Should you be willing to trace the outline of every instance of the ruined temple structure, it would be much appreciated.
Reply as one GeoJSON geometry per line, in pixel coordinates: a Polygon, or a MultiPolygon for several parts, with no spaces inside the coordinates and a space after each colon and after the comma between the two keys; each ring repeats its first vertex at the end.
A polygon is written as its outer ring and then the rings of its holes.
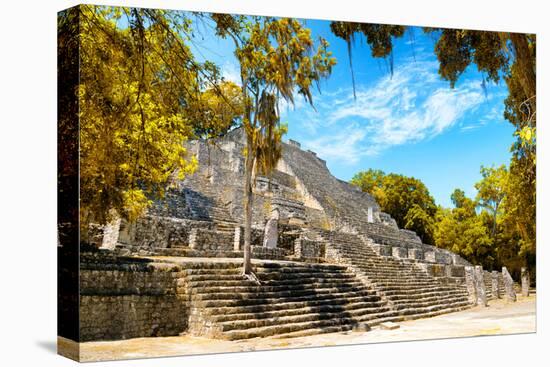
{"type": "Polygon", "coordinates": [[[259,337],[290,337],[358,329],[364,330],[386,321],[400,321],[437,315],[462,310],[484,302],[485,298],[502,297],[505,293],[503,275],[476,269],[456,254],[424,244],[414,232],[398,228],[395,221],[381,209],[372,196],[331,175],[324,161],[313,152],[301,149],[299,142],[283,143],[283,152],[277,168],[270,177],[257,177],[254,194],[252,245],[253,268],[261,284],[242,277],[243,218],[244,136],[238,128],[214,142],[192,141],[186,145],[199,161],[199,171],[173,186],[162,201],[155,203],[146,216],[131,224],[116,222],[106,232],[99,251],[81,254],[81,340],[100,340],[150,336],[189,334],[232,340],[259,337]]]}

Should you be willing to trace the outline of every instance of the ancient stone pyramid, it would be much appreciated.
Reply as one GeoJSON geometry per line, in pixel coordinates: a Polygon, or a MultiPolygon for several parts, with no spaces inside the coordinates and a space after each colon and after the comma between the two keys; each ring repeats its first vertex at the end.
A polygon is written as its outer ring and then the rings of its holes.
{"type": "MultiPolygon", "coordinates": [[[[385,321],[395,321],[436,315],[471,307],[475,301],[466,283],[465,266],[471,265],[455,254],[423,244],[414,232],[400,229],[389,215],[382,212],[373,197],[332,176],[324,161],[313,152],[302,150],[298,142],[284,143],[282,157],[271,177],[256,177],[253,217],[253,266],[261,284],[242,277],[243,169],[244,138],[241,130],[235,130],[216,142],[192,141],[187,144],[187,149],[199,159],[199,171],[177,183],[161,202],[157,202],[146,217],[131,225],[122,223],[117,244],[105,245],[121,256],[147,258],[154,270],[162,264],[173,266],[173,276],[158,281],[161,297],[170,297],[168,302],[156,297],[159,308],[173,310],[176,303],[179,311],[164,321],[161,317],[154,320],[156,327],[153,335],[145,316],[133,328],[106,336],[102,328],[90,329],[83,339],[116,338],[157,335],[173,335],[176,331],[230,340],[257,337],[287,337],[368,328],[385,321]]],[[[81,288],[88,293],[90,311],[94,302],[94,286],[91,280],[81,288]]],[[[97,267],[89,262],[83,266],[84,275],[93,278],[97,267]]],[[[134,292],[138,298],[152,295],[143,287],[134,292]]],[[[133,276],[140,279],[140,269],[133,276]]]]}

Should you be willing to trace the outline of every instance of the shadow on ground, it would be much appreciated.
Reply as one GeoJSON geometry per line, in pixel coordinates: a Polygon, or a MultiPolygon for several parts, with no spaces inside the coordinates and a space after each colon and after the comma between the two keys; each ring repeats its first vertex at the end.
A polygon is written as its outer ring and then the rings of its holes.
{"type": "Polygon", "coordinates": [[[37,345],[48,352],[55,354],[57,354],[57,345],[56,341],[36,341],[36,345],[37,345]]]}

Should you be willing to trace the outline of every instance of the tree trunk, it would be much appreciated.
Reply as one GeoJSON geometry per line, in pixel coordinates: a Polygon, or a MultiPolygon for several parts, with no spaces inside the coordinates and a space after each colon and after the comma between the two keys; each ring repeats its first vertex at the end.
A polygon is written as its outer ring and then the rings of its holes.
{"type": "Polygon", "coordinates": [[[245,201],[244,206],[245,212],[244,235],[244,246],[243,250],[244,254],[243,271],[244,274],[250,274],[252,269],[251,264],[251,234],[252,212],[253,198],[252,181],[252,177],[254,165],[254,158],[251,149],[251,145],[249,142],[247,149],[248,149],[245,162],[245,182],[244,191],[245,201]]]}
{"type": "Polygon", "coordinates": [[[532,98],[536,93],[536,77],[534,57],[529,47],[529,43],[526,34],[510,33],[510,39],[515,50],[515,56],[518,67],[518,71],[520,74],[519,80],[526,98],[532,98]]]}

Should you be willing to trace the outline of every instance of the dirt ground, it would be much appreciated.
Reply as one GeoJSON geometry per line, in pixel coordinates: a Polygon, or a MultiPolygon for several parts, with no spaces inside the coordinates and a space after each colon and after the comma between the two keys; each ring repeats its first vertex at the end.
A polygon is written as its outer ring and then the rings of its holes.
{"type": "MultiPolygon", "coordinates": [[[[184,355],[264,350],[269,349],[297,348],[402,341],[504,334],[529,333],[536,332],[536,296],[525,298],[518,296],[517,303],[507,303],[502,300],[489,301],[489,307],[483,308],[478,307],[460,312],[443,315],[432,318],[401,322],[398,329],[386,330],[375,328],[367,332],[355,332],[334,333],[287,339],[261,338],[239,341],[226,341],[195,337],[186,335],[171,337],[139,338],[117,341],[80,343],[80,353],[81,361],[92,361],[141,358],[184,355]]],[[[59,337],[58,347],[75,351],[75,343],[59,337]]]]}

